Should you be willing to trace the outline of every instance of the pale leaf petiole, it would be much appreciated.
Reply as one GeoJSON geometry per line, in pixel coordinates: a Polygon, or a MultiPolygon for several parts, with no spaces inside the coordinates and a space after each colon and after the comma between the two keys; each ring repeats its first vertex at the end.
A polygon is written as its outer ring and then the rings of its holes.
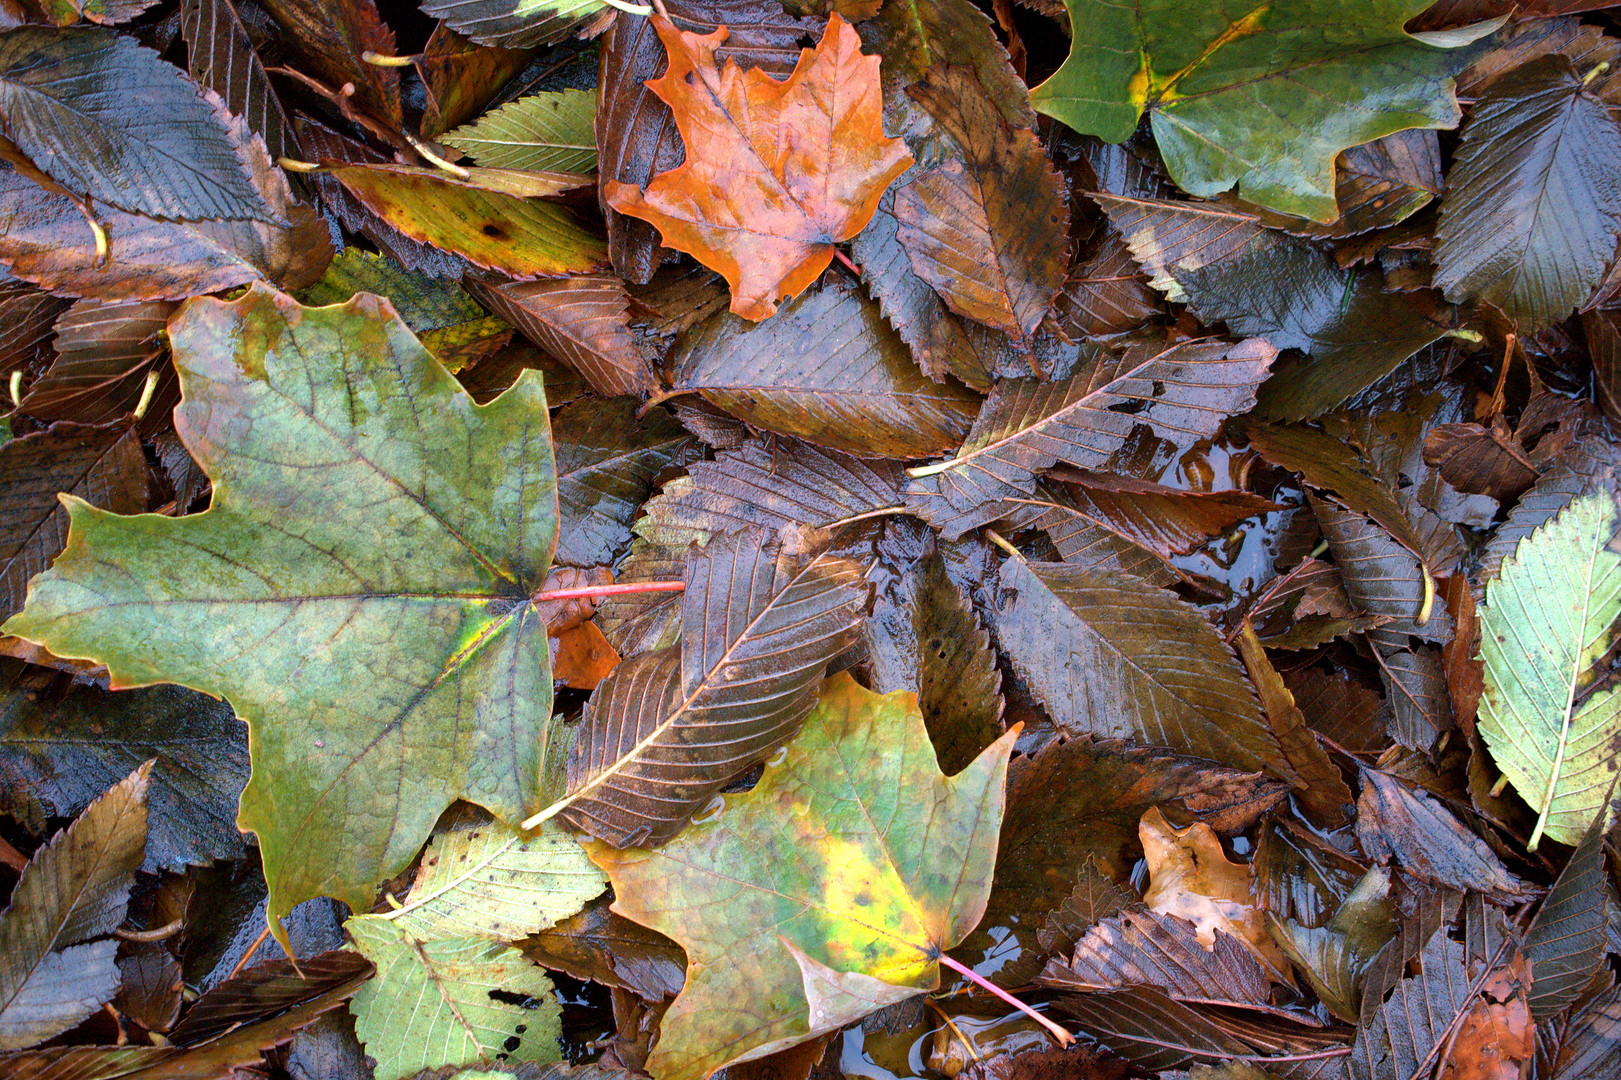
{"type": "Polygon", "coordinates": [[[1072,1034],[1012,995],[941,951],[937,958],[940,963],[1033,1019],[1053,1034],[1062,1046],[1067,1046],[1075,1040],[1072,1034]]]}

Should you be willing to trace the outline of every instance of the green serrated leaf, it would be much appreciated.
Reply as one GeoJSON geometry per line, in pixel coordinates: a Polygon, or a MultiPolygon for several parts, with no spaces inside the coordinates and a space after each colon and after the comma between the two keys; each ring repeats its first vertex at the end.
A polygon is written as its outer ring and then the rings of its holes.
{"type": "Polygon", "coordinates": [[[401,927],[381,917],[356,915],[344,924],[361,952],[377,966],[376,977],[362,987],[350,1003],[358,1035],[376,1064],[375,1080],[395,1080],[423,1069],[476,1063],[493,1064],[502,1056],[512,1060],[557,1061],[561,1056],[557,1041],[561,1031],[561,1014],[548,976],[515,949],[476,938],[417,942],[401,927]],[[533,1009],[495,997],[496,992],[538,1002],[533,1009]],[[514,1036],[520,1040],[515,1050],[505,1049],[514,1036]]]}
{"type": "Polygon", "coordinates": [[[1499,578],[1488,583],[1486,601],[1481,610],[1481,653],[1484,660],[1485,687],[1477,724],[1498,767],[1539,816],[1528,847],[1534,851],[1542,835],[1574,846],[1603,807],[1612,778],[1621,767],[1621,688],[1603,688],[1582,701],[1592,665],[1614,644],[1612,628],[1621,612],[1621,556],[1607,547],[1617,525],[1615,494],[1601,491],[1579,498],[1521,543],[1515,555],[1503,562],[1499,578]]]}
{"type": "Polygon", "coordinates": [[[252,778],[242,796],[237,824],[258,834],[274,921],[305,898],[325,893],[365,910],[380,882],[411,862],[445,806],[462,797],[513,821],[534,807],[553,701],[545,624],[526,600],[541,585],[556,542],[556,494],[546,404],[538,372],[525,372],[511,390],[478,407],[384,303],[364,294],[343,306],[309,309],[260,285],[235,302],[195,299],[169,326],[185,399],[175,413],[181,437],[215,484],[212,507],[197,515],[119,517],[71,499],[69,545],[52,570],[33,579],[28,606],[5,627],[62,655],[106,662],[117,687],[173,682],[227,698],[252,729],[252,778]]]}
{"type": "Polygon", "coordinates": [[[616,11],[602,0],[423,0],[422,10],[425,15],[443,18],[449,27],[480,44],[522,49],[559,42],[572,34],[588,38],[612,22],[616,11]]]}
{"type": "Polygon", "coordinates": [[[594,130],[597,97],[594,91],[569,89],[528,95],[511,102],[441,136],[441,141],[473,157],[480,166],[546,171],[589,172],[597,167],[597,151],[594,130]]]}
{"type": "Polygon", "coordinates": [[[511,942],[539,932],[574,914],[606,888],[607,878],[589,859],[574,838],[558,826],[546,822],[535,834],[523,834],[498,823],[485,823],[470,828],[456,829],[437,835],[426,850],[408,901],[399,909],[375,917],[397,923],[412,939],[427,941],[462,937],[511,942]]]}
{"type": "MultiPolygon", "coordinates": [[[[1124,5],[1103,0],[1067,0],[1073,39],[1070,55],[1057,73],[1030,93],[1035,108],[1084,133],[1117,143],[1131,137],[1143,112],[1151,112],[1154,137],[1174,180],[1189,193],[1208,197],[1235,187],[1247,201],[1287,214],[1325,222],[1337,219],[1334,161],[1339,151],[1409,128],[1452,128],[1460,118],[1451,80],[1473,57],[1459,46],[1473,38],[1454,34],[1442,43],[1407,35],[1402,24],[1429,6],[1429,0],[1295,0],[1287,4],[1219,5],[1153,0],[1124,5]]],[[[1480,24],[1482,34],[1497,23],[1480,24]]]]}

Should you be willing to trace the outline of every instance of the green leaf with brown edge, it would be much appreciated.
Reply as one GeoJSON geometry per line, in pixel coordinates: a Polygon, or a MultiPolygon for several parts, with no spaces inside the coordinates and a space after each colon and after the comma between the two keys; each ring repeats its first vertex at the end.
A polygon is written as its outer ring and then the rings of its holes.
{"type": "Polygon", "coordinates": [[[557,43],[572,35],[583,37],[594,37],[614,19],[614,10],[596,0],[423,0],[423,14],[442,19],[453,29],[480,44],[517,49],[557,43]]]}
{"type": "Polygon", "coordinates": [[[1029,351],[1035,331],[1045,318],[1064,279],[1068,206],[1060,181],[1031,130],[1007,124],[969,66],[952,65],[933,71],[906,89],[933,117],[938,128],[957,144],[958,151],[896,189],[893,204],[900,244],[907,250],[914,272],[928,283],[955,313],[1008,334],[1019,351],[1029,351]]]}
{"type": "Polygon", "coordinates": [[[1353,796],[1341,773],[1311,730],[1288,688],[1268,657],[1252,626],[1245,619],[1235,638],[1239,654],[1260,699],[1263,710],[1283,752],[1289,780],[1305,814],[1314,824],[1329,830],[1338,828],[1349,820],[1353,796]]]}
{"type": "Polygon", "coordinates": [[[0,445],[0,613],[8,616],[22,608],[29,579],[45,569],[62,550],[67,538],[67,512],[58,501],[58,492],[65,492],[115,513],[135,514],[147,510],[147,472],[138,434],[130,427],[93,427],[63,422],[0,445]]]}
{"type": "Polygon", "coordinates": [[[1603,814],[1598,816],[1583,836],[1549,892],[1526,933],[1524,953],[1532,963],[1533,982],[1528,999],[1532,1017],[1539,1022],[1556,1017],[1582,995],[1606,958],[1606,907],[1613,905],[1613,890],[1605,871],[1603,814]]]}
{"type": "Polygon", "coordinates": [[[154,873],[243,857],[246,845],[235,824],[238,797],[248,778],[247,732],[227,704],[173,685],[111,693],[96,686],[76,685],[58,700],[48,700],[11,680],[29,669],[10,659],[0,661],[0,804],[0,808],[32,832],[42,832],[52,818],[74,817],[106,790],[144,762],[153,761],[147,795],[148,823],[143,871],[154,873]]]}
{"type": "Polygon", "coordinates": [[[489,315],[459,284],[412,271],[385,257],[351,246],[335,257],[320,280],[296,293],[296,298],[307,307],[343,303],[362,291],[388,298],[403,321],[448,369],[454,372],[497,350],[509,340],[512,328],[499,317],[489,315]]]}
{"type": "Polygon", "coordinates": [[[194,80],[219,95],[233,114],[245,118],[250,128],[263,139],[272,161],[301,155],[290,123],[233,0],[182,0],[180,29],[187,46],[188,70],[194,80]]]}
{"type": "Polygon", "coordinates": [[[489,112],[477,120],[445,133],[439,140],[472,157],[479,165],[534,170],[589,172],[597,167],[597,150],[594,133],[596,94],[590,90],[567,89],[526,95],[489,112]]]}
{"type": "Polygon", "coordinates": [[[925,457],[959,443],[978,405],[978,397],[954,385],[937,385],[921,375],[903,343],[885,323],[877,306],[841,274],[783,304],[774,317],[757,323],[729,314],[714,318],[684,339],[670,361],[675,389],[700,392],[705,399],[754,426],[862,457],[925,457]]]}
{"type": "Polygon", "coordinates": [[[734,776],[765,758],[791,738],[815,703],[816,688],[828,663],[855,642],[867,595],[862,566],[833,554],[820,555],[800,567],[783,552],[781,542],[761,529],[717,538],[686,553],[680,645],[624,660],[596,689],[569,752],[566,795],[528,823],[559,812],[566,823],[621,847],[668,841],[734,776]]]}
{"type": "Polygon", "coordinates": [[[1621,225],[1621,129],[1604,103],[1591,95],[1565,58],[1555,55],[1526,64],[1494,84],[1472,111],[1449,175],[1435,247],[1436,282],[1452,299],[1483,301],[1498,307],[1525,330],[1555,322],[1586,301],[1612,262],[1621,225]]]}
{"type": "Polygon", "coordinates": [[[878,593],[872,612],[863,624],[869,660],[870,686],[876,692],[910,691],[917,694],[919,705],[943,772],[954,775],[1002,734],[1003,697],[996,655],[968,597],[948,578],[941,555],[931,551],[878,593]]]}
{"type": "Polygon", "coordinates": [[[632,527],[639,535],[659,544],[684,546],[693,540],[706,544],[710,536],[755,527],[776,531],[792,528],[823,529],[850,518],[898,507],[902,472],[897,462],[882,460],[864,460],[789,438],[751,439],[736,450],[719,451],[713,459],[689,462],[686,476],[674,478],[644,504],[644,516],[632,527]]]}
{"type": "Polygon", "coordinates": [[[171,427],[171,411],[179,399],[179,385],[168,356],[164,327],[179,305],[170,301],[104,302],[82,298],[56,320],[55,359],[42,375],[28,383],[18,409],[34,417],[92,423],[115,422],[134,412],[145,398],[146,414],[134,424],[143,436],[152,437],[171,427]],[[153,379],[150,394],[146,386],[153,379]]]}
{"type": "MultiPolygon", "coordinates": [[[[1037,474],[1059,462],[1097,470],[1107,469],[1139,424],[1178,448],[1187,448],[1200,438],[1212,436],[1231,414],[1247,411],[1277,352],[1266,342],[1254,339],[1234,344],[1215,341],[1134,344],[1118,354],[1102,347],[1083,346],[1076,373],[1061,382],[1020,379],[998,381],[954,458],[910,471],[915,480],[907,486],[908,502],[937,525],[943,514],[925,496],[940,496],[953,511],[970,511],[1006,498],[1032,495],[1037,474]]],[[[954,520],[948,538],[958,535],[972,525],[954,520]]]]}
{"type": "Polygon", "coordinates": [[[283,176],[278,183],[290,229],[250,220],[169,222],[99,206],[95,214],[117,256],[103,265],[83,215],[70,199],[49,193],[8,167],[0,170],[0,262],[11,273],[58,295],[113,300],[179,300],[264,279],[295,289],[317,279],[332,255],[331,238],[324,221],[309,206],[293,204],[283,176]]]}
{"type": "Polygon", "coordinates": [[[242,797],[239,825],[258,833],[274,923],[298,902],[324,892],[364,910],[378,884],[411,861],[443,808],[464,797],[511,821],[533,807],[552,703],[546,630],[526,598],[542,582],[556,539],[555,487],[544,396],[534,372],[487,406],[476,406],[382,301],[364,295],[341,307],[306,309],[260,285],[237,301],[194,300],[170,326],[186,399],[177,411],[179,433],[216,485],[210,510],[184,518],[117,517],[72,499],[69,551],[33,583],[29,606],[5,627],[62,655],[102,659],[119,687],[173,681],[225,697],[253,728],[253,777],[242,797]]]}
{"type": "Polygon", "coordinates": [[[1609,819],[1608,794],[1619,766],[1615,751],[1621,736],[1621,687],[1596,685],[1593,667],[1614,645],[1613,625],[1621,614],[1621,556],[1609,547],[1616,530],[1617,510],[1614,490],[1603,490],[1578,498],[1519,545],[1516,555],[1504,561],[1500,577],[1488,583],[1481,615],[1481,650],[1485,665],[1485,686],[1476,723],[1497,765],[1539,817],[1528,844],[1533,852],[1544,834],[1561,843],[1578,843],[1596,814],[1609,819]]]}
{"type": "Polygon", "coordinates": [[[0,915],[0,1050],[15,1050],[41,1042],[71,1028],[111,999],[120,981],[114,958],[119,943],[109,936],[124,921],[130,893],[146,842],[148,763],[108,790],[69,826],[36,851],[14,886],[9,905],[0,915]]]}
{"type": "Polygon", "coordinates": [[[1247,770],[1276,768],[1284,757],[1234,654],[1199,611],[1170,593],[1117,573],[1011,558],[1002,564],[993,621],[998,642],[1016,670],[1062,730],[1108,738],[1125,738],[1247,770]]]}
{"type": "MultiPolygon", "coordinates": [[[[1128,7],[1097,0],[1066,0],[1073,34],[1070,54],[1058,72],[1030,93],[1035,107],[1081,132],[1119,143],[1132,136],[1144,111],[1151,112],[1154,137],[1174,180],[1191,195],[1212,196],[1234,187],[1248,201],[1284,213],[1326,222],[1336,219],[1334,159],[1342,150],[1409,128],[1452,128],[1460,117],[1451,79],[1479,52],[1458,47],[1473,39],[1455,33],[1426,39],[1407,34],[1402,24],[1429,6],[1428,0],[1374,0],[1347,8],[1337,0],[1299,0],[1286,6],[1262,6],[1241,13],[1221,7],[1189,6],[1176,0],[1147,0],[1128,7]]],[[[1496,27],[1488,22],[1476,28],[1476,37],[1496,27]]]]}
{"type": "Polygon", "coordinates": [[[341,164],[325,170],[369,210],[409,238],[461,256],[473,264],[518,278],[553,277],[592,270],[607,262],[604,241],[569,210],[555,204],[491,190],[460,181],[446,173],[408,172],[402,166],[341,164]]]}
{"type": "Polygon", "coordinates": [[[9,136],[35,164],[68,190],[129,212],[180,220],[227,219],[278,223],[283,217],[254,181],[263,149],[227,115],[218,99],[209,100],[181,73],[130,37],[99,29],[58,30],[26,26],[0,36],[0,108],[9,136]]]}
{"type": "Polygon", "coordinates": [[[579,567],[611,564],[631,541],[633,520],[650,493],[655,475],[697,451],[693,439],[667,412],[659,409],[637,420],[637,402],[632,398],[586,398],[562,408],[552,422],[561,520],[556,561],[579,567]]]}
{"type": "Polygon", "coordinates": [[[697,1080],[729,1062],[758,1057],[843,1026],[882,1006],[938,987],[938,958],[979,922],[989,890],[1002,814],[1006,768],[1016,731],[1010,732],[953,778],[941,775],[921,716],[910,694],[874,695],[842,673],[829,679],[804,729],[749,793],[727,796],[725,808],[661,849],[618,851],[599,843],[587,849],[609,873],[616,892],[615,910],[676,939],[689,953],[687,984],[661,1022],[662,1036],[647,1064],[661,1080],[697,1080]]]}
{"type": "Polygon", "coordinates": [[[644,394],[656,389],[657,381],[628,327],[630,300],[622,280],[609,273],[592,273],[535,281],[468,280],[482,301],[540,347],[578,372],[594,391],[605,396],[644,394]]]}

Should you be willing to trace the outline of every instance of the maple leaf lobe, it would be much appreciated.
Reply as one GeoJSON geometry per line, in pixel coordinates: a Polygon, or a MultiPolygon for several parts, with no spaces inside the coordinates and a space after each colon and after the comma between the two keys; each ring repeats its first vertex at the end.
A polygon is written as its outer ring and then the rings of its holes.
{"type": "Polygon", "coordinates": [[[836,13],[815,49],[803,50],[798,64],[785,82],[756,69],[744,71],[732,60],[719,67],[714,53],[730,34],[724,25],[706,36],[681,30],[659,14],[650,18],[671,59],[664,75],[646,83],[671,109],[688,154],[684,164],[654,177],[645,190],[613,179],[604,182],[605,197],[612,208],[656,225],[665,244],[688,253],[726,278],[732,290],[732,312],[755,321],[772,315],[780,298],[796,295],[811,285],[831,261],[835,244],[854,238],[874,215],[883,192],[913,161],[904,141],[884,136],[878,57],[861,55],[859,35],[836,13]]]}

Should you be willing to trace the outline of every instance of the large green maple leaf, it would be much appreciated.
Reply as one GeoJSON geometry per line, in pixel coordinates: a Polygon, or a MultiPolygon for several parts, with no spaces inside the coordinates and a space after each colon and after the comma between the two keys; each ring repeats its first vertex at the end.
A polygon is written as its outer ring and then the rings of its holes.
{"type": "Polygon", "coordinates": [[[1119,143],[1131,137],[1143,112],[1151,110],[1154,138],[1176,183],[1194,195],[1211,196],[1238,185],[1243,199],[1288,214],[1329,222],[1336,218],[1334,158],[1342,150],[1408,128],[1452,128],[1461,118],[1451,79],[1472,59],[1472,51],[1456,48],[1499,24],[1494,22],[1444,34],[1409,35],[1402,24],[1431,5],[1431,0],[1309,0],[1191,3],[1186,0],[1065,0],[1072,27],[1072,52],[1057,72],[1030,93],[1034,107],[1083,133],[1119,143]]]}
{"type": "Polygon", "coordinates": [[[617,850],[597,841],[586,846],[591,856],[610,876],[616,895],[613,910],[677,940],[689,956],[686,985],[666,1014],[648,1069],[657,1080],[697,1080],[732,1062],[755,1059],[842,1026],[885,1005],[938,987],[940,954],[972,932],[986,909],[1003,813],[1007,766],[1017,726],[953,777],[942,776],[914,693],[872,694],[843,673],[830,678],[798,737],[767,768],[749,793],[725,796],[725,806],[660,849],[617,850]]]}
{"type": "Polygon", "coordinates": [[[373,902],[376,885],[408,864],[448,803],[462,797],[513,821],[534,808],[552,698],[546,629],[527,598],[542,582],[556,543],[557,501],[546,403],[538,372],[528,372],[496,401],[477,406],[384,301],[363,293],[344,305],[308,309],[260,284],[235,302],[193,299],[169,326],[184,398],[175,415],[179,435],[214,482],[213,504],[205,513],[179,518],[113,515],[64,495],[72,519],[68,544],[52,569],[32,580],[26,608],[2,628],[62,655],[105,662],[116,688],[175,682],[227,699],[251,728],[252,778],[240,800],[238,824],[259,834],[273,923],[301,900],[325,893],[363,910],[373,902]]]}

